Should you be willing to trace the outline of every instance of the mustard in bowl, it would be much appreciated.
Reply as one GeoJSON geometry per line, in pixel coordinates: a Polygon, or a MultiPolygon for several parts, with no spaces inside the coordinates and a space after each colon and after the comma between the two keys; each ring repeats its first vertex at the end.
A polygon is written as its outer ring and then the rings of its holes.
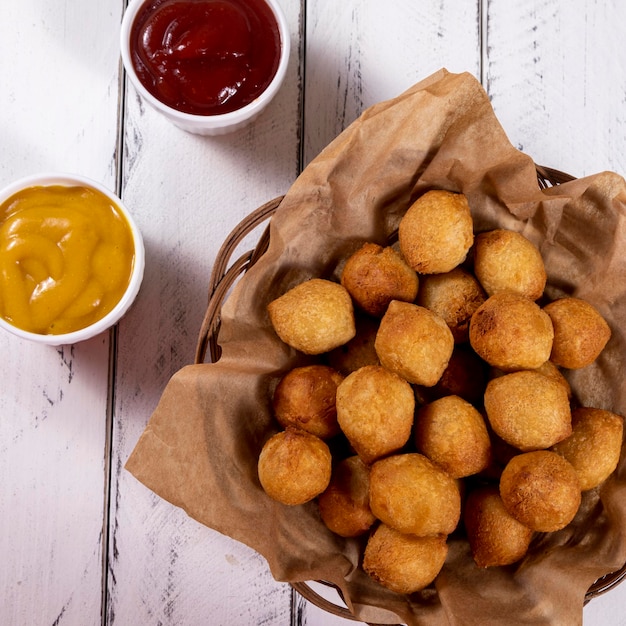
{"type": "Polygon", "coordinates": [[[134,221],[119,199],[101,185],[84,177],[52,174],[31,177],[17,181],[0,192],[0,326],[21,337],[53,345],[71,344],[94,336],[118,322],[136,298],[143,276],[145,254],[141,235],[134,221]]]}

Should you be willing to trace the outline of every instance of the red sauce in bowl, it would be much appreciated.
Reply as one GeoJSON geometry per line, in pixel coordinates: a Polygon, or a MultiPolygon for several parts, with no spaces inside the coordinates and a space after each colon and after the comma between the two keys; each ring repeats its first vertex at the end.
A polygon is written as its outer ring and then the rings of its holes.
{"type": "Polygon", "coordinates": [[[279,63],[281,43],[278,25],[271,8],[264,0],[148,0],[138,12],[130,32],[130,50],[133,66],[142,84],[152,95],[165,104],[182,112],[200,115],[215,115],[234,111],[253,101],[267,88],[276,73],[279,63]]]}

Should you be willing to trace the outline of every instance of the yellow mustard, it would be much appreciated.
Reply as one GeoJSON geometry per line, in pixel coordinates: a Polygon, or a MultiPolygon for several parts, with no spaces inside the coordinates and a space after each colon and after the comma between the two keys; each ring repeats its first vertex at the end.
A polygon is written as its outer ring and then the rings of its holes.
{"type": "Polygon", "coordinates": [[[129,224],[118,208],[105,195],[94,189],[82,186],[49,185],[31,187],[16,193],[0,205],[0,315],[11,324],[24,330],[40,334],[61,334],[81,329],[104,317],[119,302],[129,283],[134,263],[134,245],[129,224]]]}

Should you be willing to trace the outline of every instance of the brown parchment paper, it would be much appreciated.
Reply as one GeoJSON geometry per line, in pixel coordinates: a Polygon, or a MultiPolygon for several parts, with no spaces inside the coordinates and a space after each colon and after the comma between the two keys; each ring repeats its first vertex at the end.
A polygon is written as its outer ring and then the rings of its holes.
{"type": "Polygon", "coordinates": [[[324,529],[315,503],[290,508],[269,500],[258,484],[256,462],[264,441],[278,429],[268,405],[274,385],[287,370],[310,360],[281,343],[272,330],[266,312],[267,303],[297,283],[314,276],[337,278],[341,259],[364,239],[384,243],[413,199],[428,188],[442,188],[467,194],[478,231],[500,226],[521,231],[541,248],[549,276],[547,294],[552,298],[568,293],[588,300],[604,314],[614,334],[598,362],[568,376],[579,403],[626,414],[626,362],[626,184],[618,174],[604,172],[543,191],[538,187],[533,160],[511,146],[480,84],[470,74],[454,74],[441,70],[392,100],[371,107],[324,150],[297,179],[272,218],[269,251],[242,277],[223,307],[219,340],[223,353],[218,363],[189,365],[173,376],[126,466],[139,481],[201,523],[250,546],[264,556],[276,580],[293,582],[322,579],[340,586],[354,615],[367,622],[421,624],[561,624],[569,626],[581,623],[585,591],[596,579],[619,568],[626,560],[626,463],[623,458],[616,472],[601,488],[586,494],[577,519],[564,530],[536,538],[528,556],[513,567],[478,570],[462,537],[451,536],[449,557],[434,586],[411,596],[396,595],[375,584],[358,567],[363,540],[344,540],[324,529]]]}

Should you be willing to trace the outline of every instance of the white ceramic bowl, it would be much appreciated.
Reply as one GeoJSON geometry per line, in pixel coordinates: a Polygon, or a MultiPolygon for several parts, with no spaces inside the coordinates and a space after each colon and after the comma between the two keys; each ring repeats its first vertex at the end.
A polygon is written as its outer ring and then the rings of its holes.
{"type": "Polygon", "coordinates": [[[197,115],[179,111],[161,102],[146,89],[139,79],[132,63],[130,49],[130,34],[135,18],[140,10],[149,0],[131,0],[126,8],[121,25],[120,42],[121,57],[126,72],[133,86],[143,99],[175,125],[188,132],[201,135],[221,135],[235,131],[246,126],[264,110],[279,90],[285,78],[290,54],[290,36],[287,21],[281,8],[276,0],[264,0],[273,13],[278,25],[281,43],[279,63],[275,76],[262,94],[247,105],[235,111],[214,115],[197,115]]]}
{"type": "Polygon", "coordinates": [[[132,271],[128,286],[115,307],[101,319],[84,328],[63,334],[40,334],[23,330],[17,327],[0,317],[0,327],[19,337],[38,343],[56,346],[72,344],[92,338],[113,326],[123,317],[134,301],[139,291],[143,279],[145,263],[145,251],[142,236],[133,218],[117,196],[100,184],[88,178],[79,175],[56,173],[44,173],[20,179],[10,184],[0,191],[0,205],[19,191],[32,187],[57,185],[70,187],[79,186],[90,188],[104,195],[120,212],[125,218],[130,228],[134,247],[134,258],[132,271]]]}

